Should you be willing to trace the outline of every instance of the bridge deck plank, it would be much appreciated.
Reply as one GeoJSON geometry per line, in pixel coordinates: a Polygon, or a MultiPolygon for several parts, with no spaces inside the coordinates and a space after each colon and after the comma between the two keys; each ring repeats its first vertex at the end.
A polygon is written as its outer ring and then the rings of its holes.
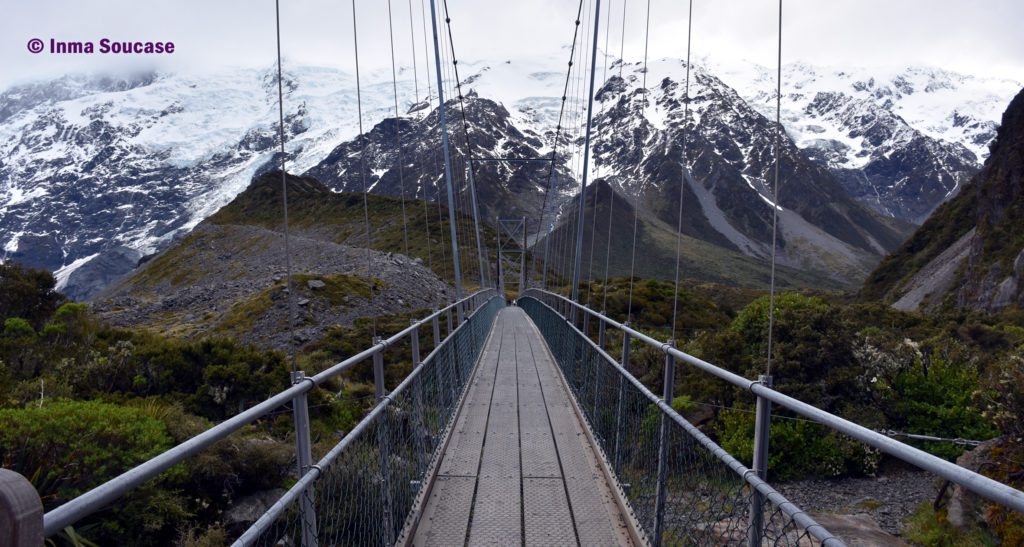
{"type": "Polygon", "coordinates": [[[630,545],[624,520],[601,473],[596,454],[572,408],[567,391],[538,330],[520,308],[506,308],[499,313],[467,393],[412,542],[413,546],[442,545],[630,545]]]}

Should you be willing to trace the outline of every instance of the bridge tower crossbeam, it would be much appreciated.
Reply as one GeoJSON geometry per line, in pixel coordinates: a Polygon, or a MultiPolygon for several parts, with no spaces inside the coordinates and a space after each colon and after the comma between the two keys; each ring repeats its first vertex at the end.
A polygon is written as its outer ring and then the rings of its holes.
{"type": "Polygon", "coordinates": [[[501,294],[505,294],[506,288],[510,283],[516,285],[518,289],[515,293],[520,294],[527,289],[526,277],[527,273],[526,264],[527,223],[525,216],[517,219],[504,219],[498,218],[496,223],[498,252],[497,269],[498,290],[501,294]]]}

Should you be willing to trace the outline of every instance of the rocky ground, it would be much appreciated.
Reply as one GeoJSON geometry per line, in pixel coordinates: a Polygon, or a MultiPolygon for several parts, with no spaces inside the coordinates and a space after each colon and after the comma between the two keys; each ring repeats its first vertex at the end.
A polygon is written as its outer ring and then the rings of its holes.
{"type": "MultiPolygon", "coordinates": [[[[203,223],[186,238],[98,297],[93,307],[106,320],[117,325],[147,327],[170,334],[194,336],[220,332],[265,348],[285,348],[288,342],[288,304],[283,236],[277,232],[253,226],[222,226],[203,223]]],[[[295,338],[302,344],[320,338],[330,325],[351,325],[356,318],[402,313],[444,305],[451,289],[418,259],[342,245],[314,237],[292,234],[290,241],[293,274],[297,277],[295,338]],[[369,288],[371,280],[375,284],[371,299],[369,288]]]]}
{"type": "Polygon", "coordinates": [[[808,480],[774,484],[777,489],[793,503],[814,513],[837,514],[870,517],[882,530],[898,536],[903,521],[913,513],[922,502],[933,502],[941,485],[934,475],[921,471],[906,469],[896,469],[883,473],[876,477],[846,478],[831,480],[808,480]]]}

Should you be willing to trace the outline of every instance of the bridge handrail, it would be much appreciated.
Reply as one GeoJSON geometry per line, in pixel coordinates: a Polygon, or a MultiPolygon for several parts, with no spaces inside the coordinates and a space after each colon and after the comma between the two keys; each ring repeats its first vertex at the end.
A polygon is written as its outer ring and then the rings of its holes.
{"type": "Polygon", "coordinates": [[[537,295],[554,299],[591,316],[607,325],[618,329],[643,342],[714,376],[832,429],[849,436],[883,452],[941,477],[989,500],[1024,513],[1024,492],[945,460],[776,391],[758,382],[733,373],[681,351],[667,342],[660,341],[559,294],[535,288],[524,291],[523,296],[537,295]]]}
{"type": "Polygon", "coordinates": [[[493,289],[483,289],[436,311],[383,341],[332,366],[322,372],[299,383],[175,446],[147,461],[45,513],[43,519],[45,536],[48,537],[103,508],[126,493],[190,457],[198,453],[298,396],[311,390],[325,381],[362,362],[409,335],[413,331],[443,314],[469,305],[475,310],[490,299],[493,289]]]}
{"type": "MultiPolygon", "coordinates": [[[[441,350],[441,346],[437,346],[423,359],[421,365],[417,366],[385,397],[380,400],[369,413],[326,454],[298,481],[231,545],[238,547],[252,545],[299,496],[315,483],[325,468],[329,466],[381,415],[397,396],[407,389],[424,370],[423,364],[431,362],[441,350]]],[[[464,322],[452,331],[449,338],[468,326],[473,317],[484,306],[477,306],[464,322]]],[[[423,321],[432,319],[433,314],[423,321]]]]}

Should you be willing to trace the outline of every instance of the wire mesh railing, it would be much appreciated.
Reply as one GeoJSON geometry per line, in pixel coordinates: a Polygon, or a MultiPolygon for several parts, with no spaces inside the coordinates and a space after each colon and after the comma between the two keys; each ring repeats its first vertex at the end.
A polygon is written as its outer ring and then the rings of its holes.
{"type": "Polygon", "coordinates": [[[401,531],[432,457],[436,459],[439,447],[498,310],[506,303],[492,288],[478,292],[433,313],[386,339],[375,339],[373,345],[309,378],[300,371],[293,374],[293,386],[201,433],[44,514],[43,529],[47,537],[110,506],[123,495],[187,459],[206,450],[251,423],[290,405],[293,411],[299,479],[255,524],[244,537],[252,540],[242,543],[314,545],[321,536],[332,540],[317,544],[391,544],[401,531]],[[367,360],[373,360],[377,403],[363,419],[317,463],[312,462],[307,393],[367,360]],[[384,363],[388,348],[402,344],[411,348],[413,368],[390,393],[384,389],[384,363]],[[419,335],[424,327],[432,329],[434,350],[421,361],[419,335]],[[441,340],[441,319],[447,319],[449,336],[441,340]],[[456,316],[469,318],[452,329],[452,317],[456,316]]]}
{"type": "MultiPolygon", "coordinates": [[[[558,359],[584,413],[636,511],[637,520],[655,537],[666,539],[687,537],[686,543],[694,543],[698,530],[715,530],[722,542],[732,543],[745,526],[747,534],[760,533],[760,538],[748,536],[750,545],[769,540],[773,544],[824,541],[822,528],[763,481],[768,461],[768,432],[772,404],[819,425],[823,432],[837,433],[956,484],[988,500],[1024,513],[1024,492],[890,438],[885,432],[876,432],[774,390],[769,376],[752,381],[681,351],[670,342],[662,342],[555,293],[530,288],[519,301],[541,328],[553,351],[563,352],[558,359]],[[672,380],[677,362],[749,392],[757,399],[752,470],[737,461],[671,408],[672,380]],[[675,422],[697,442],[741,477],[740,490],[758,510],[745,509],[739,492],[730,505],[723,480],[709,478],[699,485],[690,485],[684,492],[705,491],[697,506],[717,504],[718,521],[710,523],[701,515],[678,516],[686,506],[672,505],[686,496],[676,493],[675,471],[700,459],[692,450],[668,450],[664,458],[650,452],[649,440],[636,437],[649,432],[654,420],[675,422]],[[666,391],[660,398],[627,372],[631,344],[638,343],[657,349],[665,358],[666,391]],[[622,332],[623,356],[619,362],[604,351],[608,328],[622,332]],[[650,482],[662,476],[661,468],[653,475],[651,459],[666,462],[661,496],[656,485],[652,502],[650,482]],[[636,418],[637,407],[654,404],[662,410],[660,416],[648,406],[645,417],[636,418]],[[596,322],[597,344],[584,334],[594,330],[588,323],[596,322]],[[616,421],[621,414],[623,422],[610,423],[610,407],[616,408],[616,421]],[[638,458],[644,462],[641,466],[626,467],[638,458]],[[623,384],[615,392],[608,382],[623,384]],[[732,513],[734,508],[747,514],[732,513]],[[631,393],[631,384],[638,393],[631,393]]],[[[708,477],[724,477],[707,465],[695,467],[708,477]]]]}
{"type": "Polygon", "coordinates": [[[447,431],[457,410],[462,393],[487,337],[493,319],[504,302],[499,298],[491,298],[441,344],[392,391],[383,395],[372,411],[251,527],[236,541],[234,545],[358,545],[373,546],[394,545],[414,517],[412,511],[426,481],[431,464],[438,458],[447,431]]]}
{"type": "MultiPolygon", "coordinates": [[[[765,543],[772,545],[842,545],[844,544],[693,426],[631,374],[556,310],[537,298],[524,297],[517,301],[540,329],[578,405],[631,510],[634,521],[653,545],[749,545],[765,543]]],[[[666,391],[670,392],[672,379],[669,374],[666,391]]],[[[628,348],[623,352],[628,362],[628,348]]]]}

